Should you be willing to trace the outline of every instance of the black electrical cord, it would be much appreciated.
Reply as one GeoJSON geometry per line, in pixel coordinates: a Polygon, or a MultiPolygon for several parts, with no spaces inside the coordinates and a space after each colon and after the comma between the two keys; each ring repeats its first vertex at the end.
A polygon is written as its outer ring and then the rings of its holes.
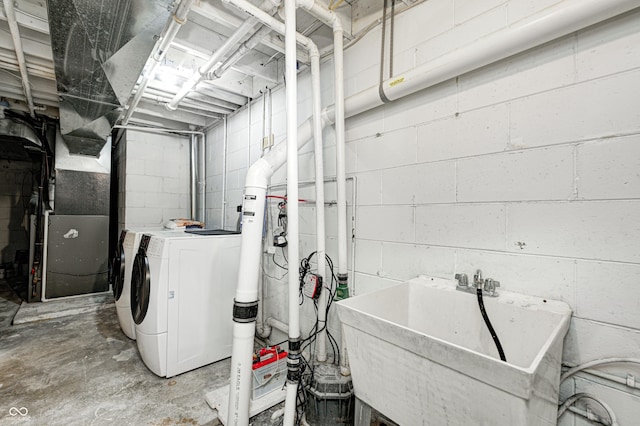
{"type": "Polygon", "coordinates": [[[506,357],[503,350],[502,346],[496,333],[490,321],[485,309],[483,301],[482,290],[481,288],[477,288],[477,294],[478,304],[484,321],[487,326],[496,346],[501,360],[506,362],[506,357]]]}

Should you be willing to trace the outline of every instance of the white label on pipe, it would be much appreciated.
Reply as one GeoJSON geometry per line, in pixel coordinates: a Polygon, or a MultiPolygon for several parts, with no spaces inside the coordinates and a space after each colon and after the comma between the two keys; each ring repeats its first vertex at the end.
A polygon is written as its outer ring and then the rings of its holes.
{"type": "Polygon", "coordinates": [[[73,239],[77,238],[79,234],[77,230],[72,228],[63,235],[63,238],[68,239],[73,239]]]}
{"type": "Polygon", "coordinates": [[[255,195],[246,195],[245,193],[244,197],[243,210],[243,216],[246,217],[254,217],[256,212],[256,204],[257,200],[255,195]]]}

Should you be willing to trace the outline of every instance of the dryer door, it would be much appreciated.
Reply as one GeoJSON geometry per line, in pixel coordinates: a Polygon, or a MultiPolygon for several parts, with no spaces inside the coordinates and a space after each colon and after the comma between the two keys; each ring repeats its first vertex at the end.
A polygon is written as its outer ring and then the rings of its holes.
{"type": "Polygon", "coordinates": [[[122,244],[119,244],[118,250],[114,259],[113,268],[113,281],[112,283],[114,296],[115,300],[119,300],[122,294],[124,283],[125,265],[125,261],[124,250],[122,244]]]}
{"type": "Polygon", "coordinates": [[[141,324],[145,317],[149,306],[150,294],[150,275],[149,262],[145,252],[139,251],[135,257],[132,270],[131,287],[131,310],[133,319],[136,324],[141,324]]]}

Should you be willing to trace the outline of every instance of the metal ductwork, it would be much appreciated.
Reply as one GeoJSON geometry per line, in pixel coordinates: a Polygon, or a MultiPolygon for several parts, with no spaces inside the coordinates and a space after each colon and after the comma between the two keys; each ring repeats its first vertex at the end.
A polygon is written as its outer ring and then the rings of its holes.
{"type": "Polygon", "coordinates": [[[171,12],[172,0],[114,0],[99,2],[92,0],[48,0],[48,11],[60,109],[60,129],[71,154],[98,156],[122,110],[122,106],[127,100],[171,12]]]}
{"type": "Polygon", "coordinates": [[[15,121],[9,118],[0,118],[0,159],[5,159],[17,161],[30,161],[29,150],[39,152],[42,147],[42,143],[33,129],[29,126],[20,122],[15,121]]]}

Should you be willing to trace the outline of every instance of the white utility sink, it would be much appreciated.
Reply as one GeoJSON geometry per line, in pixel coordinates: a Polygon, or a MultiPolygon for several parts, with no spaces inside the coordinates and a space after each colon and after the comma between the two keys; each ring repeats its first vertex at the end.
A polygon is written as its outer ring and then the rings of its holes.
{"type": "Polygon", "coordinates": [[[484,297],[486,310],[504,349],[507,363],[500,360],[494,343],[480,313],[476,296],[455,290],[456,282],[451,280],[421,276],[396,286],[337,302],[339,316],[343,324],[355,393],[358,398],[400,425],[452,425],[522,426],[556,425],[556,420],[563,340],[569,326],[571,311],[566,303],[501,290],[499,298],[484,297]]]}

